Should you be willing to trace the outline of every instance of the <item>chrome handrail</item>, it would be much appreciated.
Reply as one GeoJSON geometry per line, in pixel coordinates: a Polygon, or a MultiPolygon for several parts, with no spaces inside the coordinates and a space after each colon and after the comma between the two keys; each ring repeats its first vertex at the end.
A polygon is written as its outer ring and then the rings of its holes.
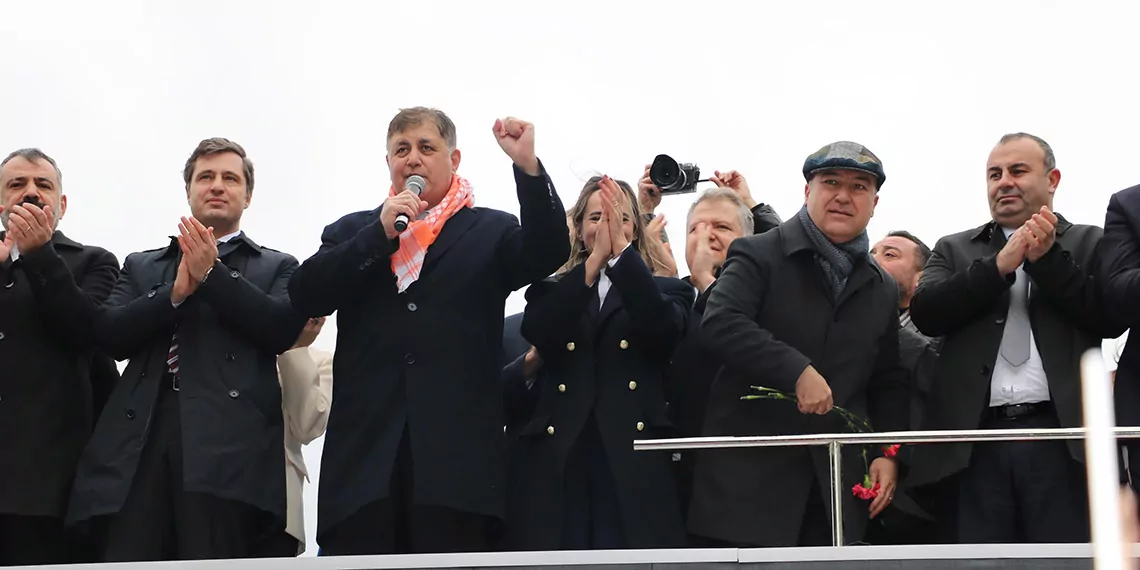
{"type": "MultiPolygon", "coordinates": [[[[843,546],[842,501],[844,495],[840,460],[842,445],[867,444],[897,444],[1045,440],[1065,440],[1082,439],[1089,433],[1085,427],[1075,428],[967,430],[815,434],[776,436],[739,436],[676,438],[634,441],[634,449],[640,451],[764,447],[810,446],[823,445],[828,447],[831,482],[832,530],[834,546],[843,546]]],[[[1140,438],[1140,427],[1117,427],[1112,432],[1118,438],[1140,438]]]]}

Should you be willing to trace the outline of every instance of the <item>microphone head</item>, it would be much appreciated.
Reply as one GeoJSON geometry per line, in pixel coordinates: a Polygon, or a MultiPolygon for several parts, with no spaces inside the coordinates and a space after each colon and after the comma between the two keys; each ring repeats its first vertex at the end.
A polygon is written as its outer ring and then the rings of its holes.
{"type": "Polygon", "coordinates": [[[405,188],[411,191],[418,196],[421,195],[426,185],[425,179],[419,175],[412,175],[407,178],[405,184],[405,188]]]}

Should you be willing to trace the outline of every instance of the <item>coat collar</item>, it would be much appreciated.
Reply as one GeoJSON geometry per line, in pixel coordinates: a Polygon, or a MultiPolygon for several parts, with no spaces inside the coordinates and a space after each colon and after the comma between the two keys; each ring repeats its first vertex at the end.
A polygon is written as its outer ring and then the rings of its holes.
{"type": "MultiPolygon", "coordinates": [[[[243,231],[228,241],[219,245],[219,258],[225,257],[240,247],[245,246],[255,255],[260,255],[263,248],[248,236],[246,232],[243,231]]],[[[180,249],[176,236],[170,236],[170,243],[159,257],[164,258],[173,255],[178,256],[180,249]]]]}
{"type": "MultiPolygon", "coordinates": [[[[53,246],[58,247],[63,247],[77,249],[83,249],[83,245],[69,238],[59,230],[55,230],[51,239],[53,246]]],[[[0,231],[0,242],[6,237],[6,231],[0,231]]]]}
{"type": "MultiPolygon", "coordinates": [[[[805,229],[796,216],[780,225],[783,252],[787,258],[798,252],[803,251],[815,252],[815,247],[808,236],[805,229]]],[[[882,281],[884,272],[873,260],[871,256],[867,255],[857,262],[851,276],[857,275],[862,267],[867,266],[871,269],[866,276],[871,277],[877,276],[882,281]]]]}
{"type": "Polygon", "coordinates": [[[807,234],[805,229],[796,215],[781,225],[780,227],[783,251],[785,256],[789,257],[798,252],[806,250],[814,252],[814,246],[807,234]]]}
{"type": "MultiPolygon", "coordinates": [[[[836,306],[840,306],[852,295],[868,282],[874,280],[885,281],[885,271],[868,255],[857,261],[844,289],[835,303],[836,306]]],[[[780,226],[783,251],[786,257],[791,257],[795,254],[802,251],[815,252],[815,247],[798,217],[793,217],[780,226]]]]}
{"type": "MultiPolygon", "coordinates": [[[[978,227],[971,235],[971,240],[976,241],[991,241],[996,237],[1000,236],[998,239],[1005,241],[1004,234],[995,220],[990,221],[978,227]]],[[[1056,230],[1058,236],[1064,235],[1073,224],[1058,212],[1054,212],[1058,219],[1056,230]]]]}
{"type": "Polygon", "coordinates": [[[437,261],[473,227],[478,218],[472,208],[466,207],[454,213],[445,223],[436,239],[427,249],[424,259],[422,273],[437,261]]]}

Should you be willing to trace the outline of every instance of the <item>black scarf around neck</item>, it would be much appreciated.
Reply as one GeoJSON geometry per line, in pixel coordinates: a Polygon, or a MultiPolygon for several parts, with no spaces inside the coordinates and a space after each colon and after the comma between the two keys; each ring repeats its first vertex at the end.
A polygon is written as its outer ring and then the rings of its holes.
{"type": "Polygon", "coordinates": [[[855,238],[843,244],[835,244],[828,239],[812,220],[805,205],[798,213],[798,218],[814,247],[817,261],[824,272],[833,300],[838,300],[856,263],[868,254],[869,248],[869,239],[865,230],[855,238]]]}

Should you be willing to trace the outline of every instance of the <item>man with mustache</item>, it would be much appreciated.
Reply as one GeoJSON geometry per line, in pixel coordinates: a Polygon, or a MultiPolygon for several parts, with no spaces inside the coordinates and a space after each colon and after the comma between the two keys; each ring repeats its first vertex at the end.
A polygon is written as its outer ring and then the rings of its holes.
{"type": "MultiPolygon", "coordinates": [[[[898,355],[898,294],[894,280],[870,259],[866,230],[886,176],[881,161],[861,144],[837,141],[811,154],[804,162],[805,204],[797,216],[766,233],[732,240],[722,271],[704,295],[708,299],[701,323],[703,342],[722,366],[711,387],[703,436],[775,435],[844,432],[846,423],[831,411],[837,404],[867,419],[879,430],[906,429],[907,388],[898,355]],[[798,402],[765,400],[741,401],[754,384],[796,394],[798,402]]],[[[692,500],[689,509],[689,532],[711,546],[783,547],[831,544],[828,459],[824,448],[780,447],[774,448],[705,450],[698,454],[692,500]]],[[[879,494],[868,504],[845,492],[844,518],[845,542],[861,540],[868,516],[875,517],[891,502],[897,479],[895,460],[871,449],[869,475],[879,494]]],[[[845,491],[863,480],[864,466],[861,452],[853,446],[844,452],[845,491]]]]}
{"type": "MultiPolygon", "coordinates": [[[[1038,136],[1016,132],[1002,137],[989,155],[985,169],[992,219],[979,227],[939,239],[927,264],[909,309],[913,323],[926,335],[944,338],[926,410],[923,429],[954,430],[1077,427],[1082,425],[1080,360],[1085,350],[1100,347],[1101,339],[1119,336],[1124,329],[1108,319],[1098,291],[1096,247],[1103,231],[1098,227],[1072,223],[1053,211],[1053,199],[1061,178],[1052,148],[1038,136]]],[[[909,485],[940,483],[947,490],[957,490],[957,501],[945,506],[942,521],[958,521],[947,537],[963,543],[1088,542],[1087,488],[1080,440],[955,443],[914,446],[909,485]]]]}
{"type": "Polygon", "coordinates": [[[507,465],[503,405],[503,316],[509,293],[548,276],[567,260],[570,248],[564,208],[535,151],[535,125],[510,117],[495,121],[492,131],[499,146],[511,160],[520,210],[519,218],[497,210],[475,207],[473,186],[457,172],[461,161],[455,123],[441,110],[417,107],[401,110],[388,124],[386,158],[391,185],[378,209],[347,214],[324,229],[321,248],[295,273],[288,286],[295,305],[310,318],[338,313],[334,393],[323,450],[318,508],[318,541],[325,555],[483,551],[491,548],[495,526],[505,515],[507,465]],[[426,183],[419,194],[408,189],[407,180],[418,175],[426,183]]]}
{"type": "Polygon", "coordinates": [[[64,563],[70,561],[64,523],[68,495],[81,452],[90,435],[96,412],[96,355],[92,325],[98,305],[109,296],[119,271],[115,256],[102,248],[77,243],[56,229],[67,210],[67,198],[62,189],[62,175],[55,161],[37,148],[13,151],[0,164],[0,336],[0,463],[0,566],[64,563]]]}
{"type": "MultiPolygon", "coordinates": [[[[935,365],[939,339],[932,339],[922,334],[911,320],[909,307],[925,266],[932,252],[922,240],[907,230],[891,231],[872,248],[871,253],[877,263],[895,279],[899,292],[899,351],[901,364],[908,373],[910,390],[909,427],[913,430],[920,429],[935,365]]],[[[880,518],[880,524],[869,526],[866,540],[873,544],[928,544],[935,538],[935,526],[929,515],[914,502],[916,498],[900,490],[893,505],[880,518]]],[[[908,446],[902,449],[905,457],[913,447],[908,446]]]]}
{"type": "Polygon", "coordinates": [[[133,561],[244,558],[257,556],[285,531],[286,506],[284,432],[281,386],[278,379],[277,356],[293,346],[307,320],[290,305],[286,284],[299,263],[291,256],[259,245],[240,228],[243,214],[253,200],[254,168],[243,146],[221,137],[201,141],[183,166],[184,193],[192,215],[181,219],[178,235],[164,248],[129,254],[114,289],[95,322],[96,334],[113,358],[129,362],[84,453],[72,493],[69,521],[90,524],[100,545],[102,561],[133,561]]]}

